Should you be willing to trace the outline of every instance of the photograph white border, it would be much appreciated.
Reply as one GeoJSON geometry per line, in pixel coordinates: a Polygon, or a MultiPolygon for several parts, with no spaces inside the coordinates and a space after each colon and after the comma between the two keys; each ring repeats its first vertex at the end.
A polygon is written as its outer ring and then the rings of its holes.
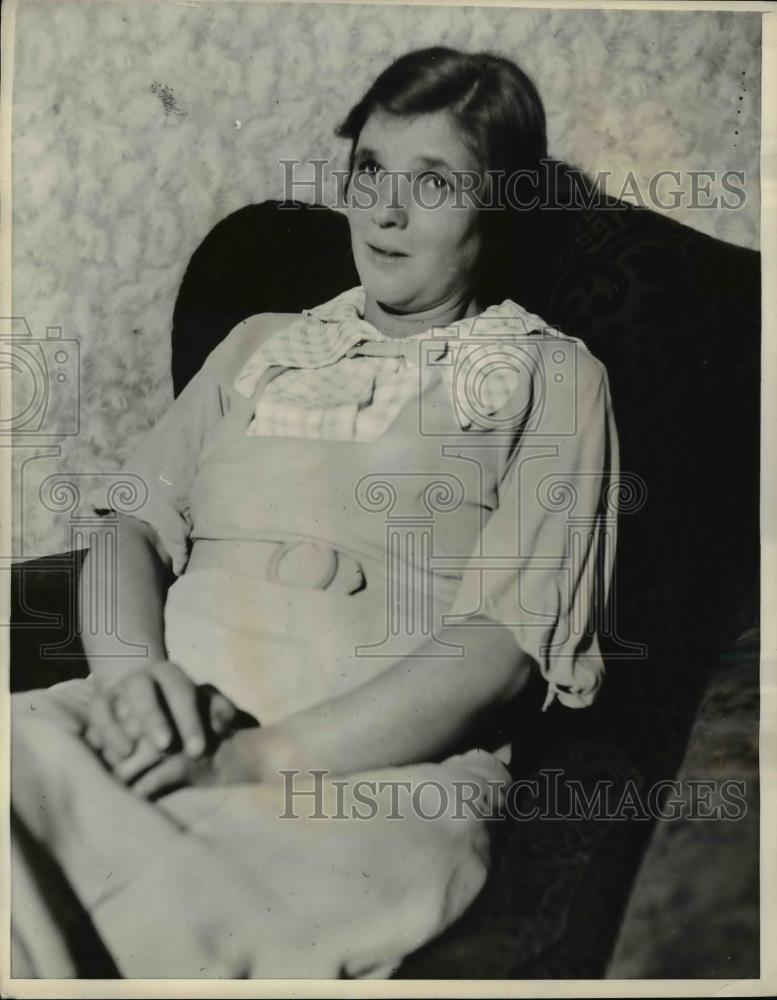
{"type": "MultiPolygon", "coordinates": [[[[777,872],[777,854],[773,847],[777,830],[777,560],[777,423],[773,401],[777,396],[777,148],[777,13],[774,3],[648,2],[560,0],[474,0],[462,5],[561,9],[758,12],[762,14],[761,204],[762,302],[762,431],[761,504],[762,530],[760,771],[761,781],[761,977],[757,980],[599,980],[500,981],[496,980],[376,981],[259,980],[243,981],[201,980],[37,980],[10,978],[10,837],[8,827],[10,795],[9,764],[9,629],[0,627],[0,653],[3,682],[0,686],[0,730],[2,737],[0,792],[5,818],[1,830],[0,992],[7,997],[183,997],[600,997],[765,996],[777,993],[777,961],[768,941],[777,942],[774,889],[777,872]]],[[[3,74],[0,113],[0,316],[11,316],[11,127],[15,16],[18,0],[3,3],[2,32],[3,74]]],[[[0,442],[0,552],[11,551],[11,521],[10,448],[0,442]]],[[[0,370],[0,419],[10,419],[10,372],[0,370]]],[[[360,0],[365,3],[455,6],[427,0],[360,0]]],[[[2,625],[9,621],[10,603],[8,588],[2,587],[2,625]]],[[[312,0],[332,4],[352,0],[312,0]]]]}

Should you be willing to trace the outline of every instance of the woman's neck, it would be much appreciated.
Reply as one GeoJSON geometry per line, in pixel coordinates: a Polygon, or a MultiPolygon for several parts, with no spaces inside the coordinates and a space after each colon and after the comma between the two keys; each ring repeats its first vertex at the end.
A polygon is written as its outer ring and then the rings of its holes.
{"type": "Polygon", "coordinates": [[[472,295],[448,300],[422,311],[402,313],[393,311],[383,306],[367,292],[364,313],[364,319],[386,336],[399,338],[413,336],[433,327],[442,327],[447,326],[461,319],[478,315],[482,310],[472,295]]]}

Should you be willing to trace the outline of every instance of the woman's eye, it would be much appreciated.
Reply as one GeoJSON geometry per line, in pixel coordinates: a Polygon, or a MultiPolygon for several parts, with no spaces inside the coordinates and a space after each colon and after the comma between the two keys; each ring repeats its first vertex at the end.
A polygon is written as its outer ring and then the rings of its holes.
{"type": "Polygon", "coordinates": [[[365,160],[360,163],[358,169],[362,172],[375,177],[380,171],[380,166],[376,161],[369,159],[371,160],[365,160]]]}
{"type": "Polygon", "coordinates": [[[423,184],[427,184],[435,190],[444,190],[450,186],[446,177],[439,173],[433,172],[429,172],[423,175],[422,180],[423,184]]]}

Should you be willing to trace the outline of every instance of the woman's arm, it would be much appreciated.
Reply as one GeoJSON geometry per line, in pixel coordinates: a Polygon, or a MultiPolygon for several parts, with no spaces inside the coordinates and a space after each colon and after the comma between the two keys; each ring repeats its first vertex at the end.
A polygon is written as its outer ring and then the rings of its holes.
{"type": "Polygon", "coordinates": [[[159,535],[151,525],[135,518],[118,515],[118,540],[114,568],[108,569],[100,559],[101,545],[92,546],[84,561],[80,581],[79,608],[82,641],[96,685],[91,705],[87,739],[113,765],[128,757],[144,733],[160,749],[168,746],[173,737],[156,695],[152,667],[166,662],[164,635],[164,607],[167,591],[173,578],[171,557],[162,544],[159,535]],[[104,613],[105,601],[91,599],[94,594],[107,594],[107,600],[116,603],[110,615],[104,613]],[[116,697],[120,697],[129,710],[127,720],[117,717],[116,697]]]}
{"type": "Polygon", "coordinates": [[[93,547],[87,555],[82,568],[79,601],[82,642],[93,674],[101,686],[111,686],[133,671],[138,670],[166,657],[164,638],[164,606],[167,590],[173,578],[171,557],[164,550],[155,531],[150,525],[135,518],[119,515],[115,579],[107,579],[99,563],[100,546],[93,547]],[[104,591],[117,603],[110,621],[96,609],[104,604],[90,600],[90,595],[104,591]],[[134,644],[145,648],[131,650],[128,644],[123,653],[121,643],[134,644]]]}
{"type": "Polygon", "coordinates": [[[86,557],[82,571],[80,600],[82,641],[97,685],[90,705],[90,720],[86,736],[93,748],[100,751],[122,780],[129,781],[157,764],[178,739],[189,757],[199,757],[213,736],[220,736],[234,718],[235,708],[216,688],[200,689],[178,665],[168,661],[164,637],[164,608],[167,591],[174,577],[172,569],[173,560],[153,526],[134,518],[120,516],[114,579],[108,578],[99,560],[99,544],[86,557]],[[98,590],[106,590],[117,605],[110,619],[116,630],[112,631],[107,617],[95,612],[103,603],[88,598],[98,590]],[[129,644],[135,644],[135,655],[130,655],[129,644]]]}
{"type": "Polygon", "coordinates": [[[509,629],[482,616],[471,617],[478,627],[455,626],[442,628],[438,637],[465,647],[463,657],[427,656],[438,649],[424,646],[361,687],[267,727],[236,734],[217,751],[215,765],[217,775],[224,781],[271,780],[282,769],[324,769],[336,775],[439,758],[454,750],[484,722],[490,712],[519,694],[530,676],[531,658],[519,649],[509,629]]]}
{"type": "MultiPolygon", "coordinates": [[[[240,330],[236,338],[231,335],[216,348],[189,384],[127,457],[116,482],[134,502],[131,516],[119,516],[116,567],[111,571],[100,558],[100,544],[91,549],[82,570],[80,612],[83,643],[101,697],[95,697],[96,728],[116,742],[110,745],[121,755],[126,754],[127,738],[134,742],[144,733],[159,749],[168,748],[173,733],[161,705],[165,701],[184,743],[186,731],[194,738],[194,746],[204,747],[195,696],[195,686],[178,666],[167,662],[164,635],[164,608],[167,591],[175,576],[183,573],[188,559],[191,525],[189,495],[203,443],[224,415],[226,372],[231,371],[234,353],[242,349],[245,338],[240,330]],[[107,593],[112,613],[105,618],[99,615],[89,598],[107,593]],[[117,727],[113,714],[129,705],[136,719],[117,727]]],[[[101,484],[89,498],[95,511],[113,509],[113,490],[101,484]]],[[[105,606],[105,600],[95,601],[95,606],[105,606]]]]}

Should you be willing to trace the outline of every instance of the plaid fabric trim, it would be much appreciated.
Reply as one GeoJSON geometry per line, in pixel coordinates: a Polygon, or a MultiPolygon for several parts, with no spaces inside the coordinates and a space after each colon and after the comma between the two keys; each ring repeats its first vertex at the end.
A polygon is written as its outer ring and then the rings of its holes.
{"type": "MultiPolygon", "coordinates": [[[[319,306],[302,312],[302,316],[257,349],[238,375],[234,386],[245,398],[253,397],[268,369],[280,366],[281,370],[259,393],[247,435],[369,441],[380,437],[396,418],[408,400],[424,391],[432,382],[444,379],[452,384],[453,365],[449,356],[456,351],[459,372],[465,365],[468,384],[478,384],[478,411],[495,414],[514,391],[527,360],[519,345],[519,337],[549,331],[545,323],[510,300],[444,328],[434,328],[407,338],[389,338],[363,319],[366,293],[360,285],[319,306]],[[498,350],[502,365],[496,359],[493,342],[477,344],[483,336],[509,338],[498,350]],[[425,364],[421,365],[420,350],[422,340],[427,344],[425,364]],[[513,355],[513,364],[504,364],[505,355],[513,355]]],[[[459,417],[463,430],[472,422],[459,417]]]]}

